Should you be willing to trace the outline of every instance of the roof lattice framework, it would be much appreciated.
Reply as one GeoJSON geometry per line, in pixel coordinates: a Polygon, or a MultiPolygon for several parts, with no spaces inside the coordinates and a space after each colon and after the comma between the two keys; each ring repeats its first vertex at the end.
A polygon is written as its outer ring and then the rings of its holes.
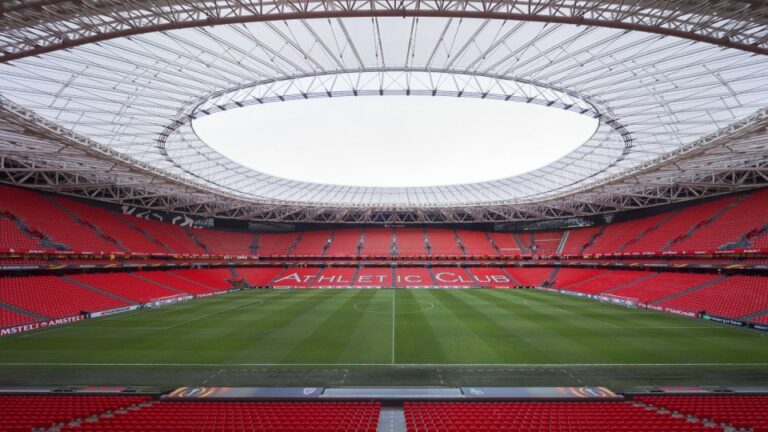
{"type": "Polygon", "coordinates": [[[155,3],[140,1],[58,1],[8,1],[0,18],[0,102],[3,114],[0,124],[0,172],[6,181],[121,203],[213,216],[280,221],[364,222],[456,222],[530,220],[594,214],[648,206],[760,186],[768,181],[766,132],[768,101],[768,7],[758,2],[627,2],[581,1],[502,2],[376,3],[197,1],[155,3]],[[600,126],[589,141],[559,161],[529,173],[488,182],[440,187],[386,188],[313,184],[270,176],[239,165],[212,150],[193,133],[192,120],[217,112],[254,104],[287,103],[297,99],[333,97],[385,97],[390,95],[417,97],[471,97],[540,104],[597,118],[600,126]]]}

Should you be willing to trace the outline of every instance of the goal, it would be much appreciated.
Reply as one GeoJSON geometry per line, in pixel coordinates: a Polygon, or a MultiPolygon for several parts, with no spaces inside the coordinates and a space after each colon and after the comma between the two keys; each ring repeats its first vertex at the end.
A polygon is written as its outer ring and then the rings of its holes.
{"type": "Polygon", "coordinates": [[[628,307],[633,308],[637,307],[638,299],[629,297],[620,296],[609,294],[601,294],[596,297],[600,302],[604,302],[622,305],[628,307]]]}

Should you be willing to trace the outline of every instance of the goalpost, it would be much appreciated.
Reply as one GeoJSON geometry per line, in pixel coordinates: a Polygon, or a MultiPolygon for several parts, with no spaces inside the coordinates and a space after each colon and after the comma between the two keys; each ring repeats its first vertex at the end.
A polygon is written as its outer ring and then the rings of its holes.
{"type": "Polygon", "coordinates": [[[636,308],[638,303],[638,299],[636,298],[620,296],[609,294],[602,294],[595,297],[601,302],[617,304],[631,308],[636,308]]]}

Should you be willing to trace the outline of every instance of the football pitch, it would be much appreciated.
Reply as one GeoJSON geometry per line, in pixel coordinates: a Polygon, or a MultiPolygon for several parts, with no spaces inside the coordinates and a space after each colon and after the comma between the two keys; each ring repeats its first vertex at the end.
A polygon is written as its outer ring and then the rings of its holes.
{"type": "Polygon", "coordinates": [[[758,332],[534,290],[444,289],[310,289],[302,290],[253,290],[192,301],[187,303],[112,316],[0,339],[0,386],[61,385],[137,386],[163,389],[183,385],[262,386],[554,386],[583,385],[606,386],[619,390],[662,385],[768,385],[768,337],[758,332]]]}

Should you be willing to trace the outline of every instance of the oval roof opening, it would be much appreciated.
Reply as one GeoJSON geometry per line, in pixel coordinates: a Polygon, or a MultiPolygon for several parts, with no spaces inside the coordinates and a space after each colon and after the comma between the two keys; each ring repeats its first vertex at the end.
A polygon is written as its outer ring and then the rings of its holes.
{"type": "Polygon", "coordinates": [[[411,96],[313,98],[312,99],[237,108],[196,119],[193,126],[200,139],[214,150],[242,165],[263,173],[287,179],[322,184],[382,187],[416,187],[464,184],[496,180],[529,172],[554,162],[582,145],[594,134],[599,123],[597,119],[561,109],[524,103],[472,98],[411,96]]]}

